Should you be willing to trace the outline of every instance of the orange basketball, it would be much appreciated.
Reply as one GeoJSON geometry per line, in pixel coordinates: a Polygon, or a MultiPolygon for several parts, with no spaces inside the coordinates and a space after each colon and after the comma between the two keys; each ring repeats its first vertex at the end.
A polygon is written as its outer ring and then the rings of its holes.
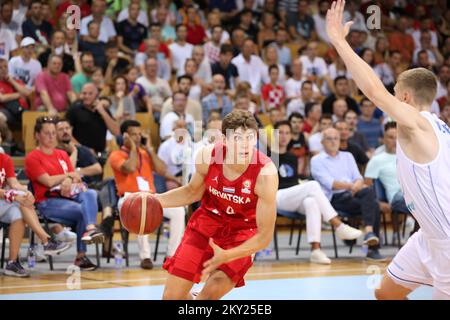
{"type": "Polygon", "coordinates": [[[132,233],[143,235],[149,234],[155,231],[161,224],[163,220],[163,210],[159,201],[149,193],[140,192],[131,194],[126,197],[121,208],[120,217],[121,222],[125,229],[132,233]]]}

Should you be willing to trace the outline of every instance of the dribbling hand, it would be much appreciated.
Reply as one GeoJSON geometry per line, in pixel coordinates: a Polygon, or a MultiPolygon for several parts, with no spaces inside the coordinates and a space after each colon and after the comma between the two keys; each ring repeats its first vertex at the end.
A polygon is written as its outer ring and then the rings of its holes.
{"type": "Polygon", "coordinates": [[[209,244],[212,248],[214,252],[214,253],[213,257],[204,263],[203,266],[204,268],[202,272],[202,279],[206,281],[207,277],[221,265],[227,262],[226,250],[222,249],[222,248],[215,244],[212,238],[209,239],[209,244]]]}

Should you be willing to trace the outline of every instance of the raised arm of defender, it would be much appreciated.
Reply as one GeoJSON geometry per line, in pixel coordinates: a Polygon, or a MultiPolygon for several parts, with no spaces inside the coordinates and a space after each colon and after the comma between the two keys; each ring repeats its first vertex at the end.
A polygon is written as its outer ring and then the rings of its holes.
{"type": "Polygon", "coordinates": [[[326,21],[326,30],[330,40],[335,47],[339,55],[342,59],[358,87],[364,94],[368,98],[377,106],[385,112],[401,126],[410,129],[416,129],[421,128],[426,120],[420,116],[419,111],[412,106],[399,100],[388,92],[379,78],[370,66],[356,54],[345,39],[353,22],[347,22],[344,26],[342,23],[345,1],[339,0],[333,3],[327,14],[326,21]]]}

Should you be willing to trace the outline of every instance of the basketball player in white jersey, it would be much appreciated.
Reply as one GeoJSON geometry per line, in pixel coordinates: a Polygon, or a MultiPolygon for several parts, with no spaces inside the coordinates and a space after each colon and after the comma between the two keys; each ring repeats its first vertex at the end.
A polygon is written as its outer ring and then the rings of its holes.
{"type": "Polygon", "coordinates": [[[389,265],[380,287],[375,293],[377,299],[405,299],[410,292],[422,285],[434,286],[433,299],[450,299],[450,128],[429,111],[436,93],[437,83],[433,73],[423,68],[408,70],[399,75],[395,89],[395,96],[391,95],[369,65],[359,58],[345,39],[352,22],[342,23],[345,2],[340,0],[334,2],[327,14],[326,32],[359,88],[371,101],[398,123],[397,160],[398,176],[408,207],[422,228],[411,237],[389,265]]]}

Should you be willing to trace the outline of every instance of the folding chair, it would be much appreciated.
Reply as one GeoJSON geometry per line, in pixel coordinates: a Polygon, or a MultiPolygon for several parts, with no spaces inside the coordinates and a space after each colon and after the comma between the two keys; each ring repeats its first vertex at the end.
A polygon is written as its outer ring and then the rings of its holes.
{"type": "Polygon", "coordinates": [[[3,269],[4,265],[5,256],[6,244],[6,239],[8,238],[9,224],[1,222],[0,223],[0,230],[3,229],[2,246],[1,251],[1,255],[0,268],[3,269]]]}

